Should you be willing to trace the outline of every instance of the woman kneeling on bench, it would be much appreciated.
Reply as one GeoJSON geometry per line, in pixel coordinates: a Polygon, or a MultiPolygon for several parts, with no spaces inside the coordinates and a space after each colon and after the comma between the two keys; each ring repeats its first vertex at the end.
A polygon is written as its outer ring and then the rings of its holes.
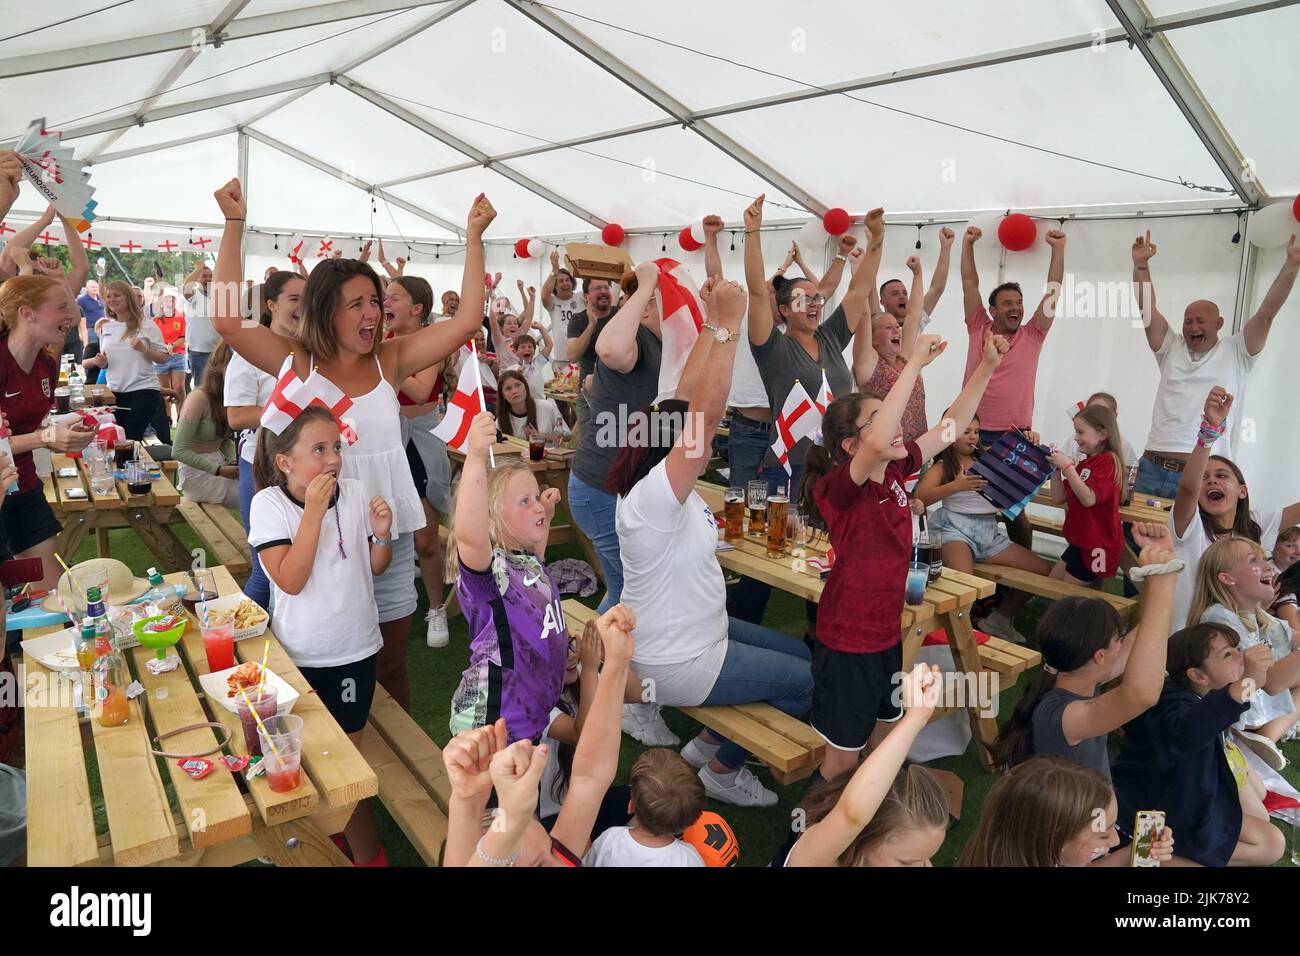
{"type": "MultiPolygon", "coordinates": [[[[797,639],[727,616],[724,577],[716,558],[717,526],[713,514],[693,487],[707,466],[714,432],[725,410],[746,292],[737,283],[709,279],[700,291],[710,317],[689,355],[674,399],[641,410],[629,419],[630,432],[640,415],[646,440],[625,443],[605,487],[618,498],[616,523],[624,573],[622,601],[634,610],[637,620],[634,668],[652,702],[677,706],[720,706],[763,701],[792,716],[803,716],[811,705],[812,685],[809,650],[797,639]]],[[[744,765],[748,752],[706,729],[684,747],[681,754],[696,768],[710,798],[742,806],[770,806],[778,800],[744,765]]]]}

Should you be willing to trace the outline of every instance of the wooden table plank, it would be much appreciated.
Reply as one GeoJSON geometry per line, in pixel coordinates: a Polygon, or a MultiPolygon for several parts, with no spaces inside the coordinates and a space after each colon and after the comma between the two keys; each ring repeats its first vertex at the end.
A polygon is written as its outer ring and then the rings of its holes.
{"type": "Polygon", "coordinates": [[[430,795],[382,737],[372,729],[362,737],[361,752],[378,776],[380,798],[384,806],[427,866],[439,866],[448,831],[448,820],[430,795]]]}
{"type": "Polygon", "coordinates": [[[78,467],[79,473],[84,485],[90,493],[92,504],[95,509],[121,509],[125,504],[115,481],[111,483],[109,490],[102,495],[95,493],[90,473],[84,458],[74,460],[69,459],[69,463],[78,467]]]}
{"type": "MultiPolygon", "coordinates": [[[[267,663],[271,670],[296,689],[301,695],[292,712],[304,720],[302,764],[327,805],[333,808],[378,795],[378,781],[373,771],[303,677],[269,629],[271,648],[267,663]]],[[[254,639],[235,643],[236,659],[261,662],[263,641],[254,639]]],[[[212,568],[220,596],[239,591],[236,582],[224,567],[212,568]]]]}
{"type": "Polygon", "coordinates": [[[941,578],[966,586],[975,590],[977,598],[986,598],[992,596],[996,591],[996,583],[987,579],[964,573],[945,566],[941,578]]]}
{"type": "Polygon", "coordinates": [[[682,707],[676,708],[729,740],[744,740],[744,746],[764,763],[781,771],[786,772],[805,766],[813,760],[808,749],[731,706],[715,706],[711,707],[682,707]]]}
{"type": "MultiPolygon", "coordinates": [[[[203,779],[196,780],[180,768],[178,758],[166,758],[165,764],[193,846],[201,848],[231,840],[252,833],[252,823],[241,793],[231,773],[219,764],[203,779]]],[[[155,656],[154,650],[140,646],[126,652],[134,660],[136,677],[147,690],[143,697],[156,735],[209,720],[183,667],[158,675],[150,674],[144,663],[155,656]],[[159,700],[156,691],[166,690],[166,696],[159,700]]],[[[196,753],[212,749],[218,740],[211,728],[200,728],[164,740],[158,748],[175,753],[196,753]]],[[[204,757],[215,763],[220,753],[204,757]]],[[[197,628],[191,623],[189,630],[197,634],[197,628]]]]}
{"type": "Polygon", "coordinates": [[[446,814],[451,796],[451,785],[442,757],[441,750],[416,722],[397,703],[382,686],[376,686],[366,737],[378,733],[431,795],[442,812],[446,814]]]}
{"type": "Polygon", "coordinates": [[[75,467],[75,463],[66,455],[56,454],[51,456],[54,470],[52,479],[57,489],[62,509],[67,512],[83,511],[89,510],[92,506],[89,494],[89,486],[83,481],[80,471],[73,477],[66,478],[58,476],[59,469],[69,467],[75,467]],[[68,491],[78,489],[86,493],[86,498],[69,498],[68,491]]]}
{"type": "Polygon", "coordinates": [[[66,684],[61,692],[57,673],[49,670],[34,660],[25,657],[22,664],[26,753],[28,866],[73,866],[98,865],[99,857],[89,787],[78,720],[73,704],[71,684],[66,684]]]}
{"type": "MultiPolygon", "coordinates": [[[[199,502],[189,499],[182,499],[177,508],[179,512],[198,536],[202,544],[212,552],[205,564],[227,566],[233,564],[238,565],[241,559],[239,552],[232,546],[224,534],[215,524],[204,510],[199,502]]],[[[242,559],[247,565],[247,558],[242,559]]]]}
{"type": "MultiPolygon", "coordinates": [[[[167,477],[160,465],[158,471],[159,476],[151,482],[150,498],[155,506],[162,507],[169,507],[177,505],[181,499],[181,495],[174,485],[167,477]]],[[[148,450],[148,446],[141,443],[138,448],[141,459],[157,464],[148,450]]]]}

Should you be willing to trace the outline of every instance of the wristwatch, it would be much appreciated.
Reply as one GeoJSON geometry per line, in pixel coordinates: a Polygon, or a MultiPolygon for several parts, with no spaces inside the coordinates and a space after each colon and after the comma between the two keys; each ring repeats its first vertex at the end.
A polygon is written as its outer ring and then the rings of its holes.
{"type": "Polygon", "coordinates": [[[713,333],[715,340],[719,343],[734,342],[740,338],[740,332],[730,332],[723,328],[712,326],[706,322],[701,325],[703,330],[707,330],[713,333]]]}
{"type": "Polygon", "coordinates": [[[847,263],[848,259],[848,254],[837,254],[833,257],[837,260],[847,263]]]}

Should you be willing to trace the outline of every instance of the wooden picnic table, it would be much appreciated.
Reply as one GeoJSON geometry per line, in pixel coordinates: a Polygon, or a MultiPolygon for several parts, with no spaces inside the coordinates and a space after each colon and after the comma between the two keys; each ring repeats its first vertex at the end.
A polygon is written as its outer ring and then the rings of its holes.
{"type": "MultiPolygon", "coordinates": [[[[974,636],[970,610],[975,601],[992,595],[996,589],[995,583],[945,567],[939,577],[928,584],[921,606],[903,606],[900,619],[904,669],[909,668],[928,633],[941,627],[947,636],[957,672],[964,674],[977,674],[986,668],[974,636]]],[[[820,572],[806,563],[809,558],[825,558],[828,543],[823,536],[807,545],[803,558],[795,558],[791,545],[781,557],[768,557],[765,536],[757,538],[747,534],[730,549],[718,550],[717,557],[722,568],[759,580],[802,599],[819,602],[824,585],[820,572]]],[[[983,715],[979,701],[968,700],[966,706],[974,739],[980,743],[979,755],[986,768],[992,768],[987,748],[996,738],[998,730],[995,718],[983,715]]],[[[715,514],[722,514],[724,488],[700,480],[695,487],[715,514]]]]}
{"type": "MultiPolygon", "coordinates": [[[[22,659],[20,678],[25,689],[28,857],[30,866],[147,865],[232,866],[267,855],[279,866],[352,865],[328,837],[341,831],[359,801],[378,794],[376,775],[268,630],[270,669],[301,694],[292,711],[304,721],[301,785],[288,793],[271,792],[264,776],[245,782],[216,762],[220,753],[206,757],[216,765],[202,780],[193,780],[174,760],[151,755],[151,737],[205,721],[220,722],[230,730],[229,754],[246,754],[240,720],[217,702],[207,698],[183,667],[155,677],[143,665],[155,652],[143,647],[123,651],[130,669],[147,691],[131,703],[128,723],[108,729],[91,718],[77,718],[67,677],[48,670],[35,660],[22,659]],[[86,762],[95,759],[108,825],[108,834],[96,835],[86,762]],[[169,801],[164,779],[173,787],[174,804],[169,801]]],[[[193,618],[176,650],[196,677],[208,672],[201,635],[193,618]]],[[[217,742],[213,729],[205,727],[163,741],[162,749],[180,753],[207,750],[217,742]]],[[[261,661],[264,638],[249,638],[234,645],[237,659],[261,661]]],[[[237,585],[225,567],[214,567],[219,594],[238,593],[237,585]]]]}

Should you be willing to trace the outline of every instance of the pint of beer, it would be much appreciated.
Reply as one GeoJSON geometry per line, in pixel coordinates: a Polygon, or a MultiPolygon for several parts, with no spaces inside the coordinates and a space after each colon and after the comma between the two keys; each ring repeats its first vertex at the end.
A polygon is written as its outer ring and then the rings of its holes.
{"type": "Polygon", "coordinates": [[[724,499],[725,522],[724,541],[733,542],[743,537],[743,525],[745,505],[745,489],[737,487],[727,488],[724,499]]]}
{"type": "Polygon", "coordinates": [[[749,515],[749,522],[748,533],[759,538],[766,532],[766,518],[768,495],[768,486],[765,480],[756,480],[749,483],[747,487],[747,495],[749,515]]]}
{"type": "Polygon", "coordinates": [[[783,494],[770,495],[767,501],[767,557],[780,557],[784,554],[789,501],[788,497],[783,494]]]}

